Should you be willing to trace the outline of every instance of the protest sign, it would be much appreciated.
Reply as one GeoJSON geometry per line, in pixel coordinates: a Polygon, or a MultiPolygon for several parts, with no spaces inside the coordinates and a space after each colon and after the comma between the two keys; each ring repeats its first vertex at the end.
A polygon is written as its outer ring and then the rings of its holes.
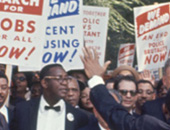
{"type": "Polygon", "coordinates": [[[27,1],[7,0],[0,0],[0,59],[1,63],[6,64],[18,65],[34,67],[40,67],[41,65],[41,56],[43,49],[43,45],[45,38],[45,31],[47,15],[48,1],[44,0],[31,0],[27,1]]]}
{"type": "Polygon", "coordinates": [[[127,44],[121,44],[119,48],[118,59],[117,63],[117,67],[121,66],[122,65],[128,65],[132,67],[133,65],[135,50],[135,44],[129,44],[131,43],[127,44]]]}
{"type": "Polygon", "coordinates": [[[165,4],[160,4],[148,6],[134,8],[135,29],[136,44],[137,52],[137,58],[139,70],[140,71],[147,69],[151,70],[152,69],[157,69],[164,66],[164,64],[168,57],[170,57],[170,30],[170,3],[163,3],[165,4]]]}
{"type": "Polygon", "coordinates": [[[89,47],[94,48],[96,49],[99,55],[99,61],[102,66],[104,64],[105,56],[106,41],[107,37],[107,29],[109,14],[109,8],[100,7],[88,6],[83,6],[83,21],[84,39],[85,45],[89,47]]]}
{"type": "Polygon", "coordinates": [[[60,0],[53,0],[51,1],[50,2],[50,12],[48,16],[48,20],[46,30],[46,42],[44,46],[44,53],[42,57],[42,66],[53,63],[59,63],[63,65],[66,70],[75,69],[82,69],[83,65],[81,61],[79,56],[83,46],[83,37],[82,16],[82,0],[64,0],[66,1],[60,0]]]}

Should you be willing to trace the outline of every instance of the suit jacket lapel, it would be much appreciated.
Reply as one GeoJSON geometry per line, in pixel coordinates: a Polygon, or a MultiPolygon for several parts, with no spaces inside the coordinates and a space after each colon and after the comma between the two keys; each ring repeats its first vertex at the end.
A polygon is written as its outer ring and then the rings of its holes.
{"type": "Polygon", "coordinates": [[[65,130],[75,130],[75,117],[74,116],[72,107],[70,107],[70,105],[66,103],[66,115],[65,120],[66,118],[65,125],[65,130]]]}
{"type": "Polygon", "coordinates": [[[40,98],[36,98],[38,99],[31,100],[33,101],[29,103],[31,103],[30,108],[30,123],[31,127],[30,125],[31,129],[29,130],[36,130],[37,123],[37,119],[39,106],[40,98]]]}

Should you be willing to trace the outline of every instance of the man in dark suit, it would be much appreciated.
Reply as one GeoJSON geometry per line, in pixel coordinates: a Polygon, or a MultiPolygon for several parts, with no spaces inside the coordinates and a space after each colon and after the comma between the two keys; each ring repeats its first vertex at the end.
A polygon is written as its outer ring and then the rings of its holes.
{"type": "Polygon", "coordinates": [[[167,97],[161,98],[156,99],[158,100],[150,101],[145,103],[142,109],[142,114],[147,114],[155,117],[169,124],[170,124],[170,90],[169,90],[166,96],[167,97]]]}
{"type": "Polygon", "coordinates": [[[9,130],[8,127],[8,125],[6,121],[4,116],[0,113],[0,130],[9,130]]]}
{"type": "MultiPolygon", "coordinates": [[[[165,109],[164,105],[165,106],[166,99],[164,96],[163,98],[159,98],[155,100],[147,102],[143,105],[142,110],[142,114],[147,114],[155,117],[165,122],[169,122],[170,123],[168,120],[170,120],[164,115],[166,115],[164,109],[165,109]]],[[[162,78],[163,85],[168,89],[166,90],[170,90],[170,59],[168,59],[165,64],[163,74],[163,80],[162,78]]],[[[170,93],[169,91],[166,92],[170,93]]],[[[170,103],[169,104],[170,106],[170,103]]]]}
{"type": "Polygon", "coordinates": [[[104,119],[108,124],[110,128],[110,129],[123,130],[169,130],[170,126],[167,124],[153,117],[145,115],[140,117],[136,118],[132,115],[129,114],[125,108],[116,102],[114,98],[110,95],[106,88],[103,80],[102,77],[111,61],[106,62],[103,67],[101,67],[98,61],[98,55],[96,51],[97,50],[93,50],[94,54],[92,52],[89,48],[84,48],[83,50],[84,56],[85,57],[81,56],[81,59],[84,65],[85,71],[87,75],[90,79],[88,83],[91,88],[92,88],[91,93],[91,100],[95,107],[104,119]]]}
{"type": "Polygon", "coordinates": [[[11,107],[7,107],[5,104],[6,99],[7,99],[9,92],[8,79],[6,75],[4,75],[6,74],[0,71],[0,113],[3,114],[4,117],[7,123],[10,124],[11,121],[13,117],[13,109],[12,105],[11,107]]]}
{"type": "Polygon", "coordinates": [[[66,103],[63,99],[66,95],[67,91],[67,86],[69,79],[66,72],[65,71],[61,65],[57,64],[52,64],[46,66],[41,70],[40,75],[41,84],[43,89],[43,93],[41,97],[36,99],[31,99],[30,101],[26,102],[19,103],[16,107],[14,115],[14,119],[11,126],[11,130],[60,130],[58,129],[65,130],[77,130],[82,127],[88,123],[88,118],[85,114],[66,103]]]}

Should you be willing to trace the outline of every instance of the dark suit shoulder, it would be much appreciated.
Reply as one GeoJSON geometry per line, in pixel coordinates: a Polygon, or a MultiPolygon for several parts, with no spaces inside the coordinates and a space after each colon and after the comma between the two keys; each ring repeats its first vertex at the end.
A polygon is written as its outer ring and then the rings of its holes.
{"type": "Polygon", "coordinates": [[[66,117],[68,121],[68,116],[69,112],[71,114],[73,114],[75,122],[76,125],[74,125],[78,128],[76,129],[83,127],[88,124],[88,117],[85,113],[80,110],[76,108],[75,108],[69,104],[67,102],[66,105],[66,115],[67,113],[66,117]]]}
{"type": "Polygon", "coordinates": [[[89,123],[84,127],[78,130],[100,130],[98,123],[98,122],[97,118],[93,115],[91,115],[90,118],[89,123]]]}
{"type": "Polygon", "coordinates": [[[159,111],[162,106],[162,105],[165,101],[165,98],[159,98],[157,99],[152,101],[148,101],[145,103],[144,104],[142,108],[143,112],[144,112],[147,111],[145,112],[149,111],[158,110],[159,111]]]}
{"type": "Polygon", "coordinates": [[[142,108],[142,113],[143,115],[146,114],[153,116],[163,121],[167,121],[166,120],[164,116],[162,108],[162,104],[165,102],[165,98],[161,98],[151,101],[149,101],[144,104],[142,108]]]}

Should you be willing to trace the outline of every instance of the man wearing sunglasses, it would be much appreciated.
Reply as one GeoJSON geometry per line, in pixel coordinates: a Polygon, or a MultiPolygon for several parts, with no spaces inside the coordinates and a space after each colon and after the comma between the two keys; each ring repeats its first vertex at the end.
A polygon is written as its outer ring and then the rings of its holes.
{"type": "Polygon", "coordinates": [[[94,48],[92,52],[89,48],[83,48],[83,52],[84,56],[85,57],[81,56],[80,57],[84,65],[85,71],[89,79],[88,83],[91,89],[90,98],[92,102],[97,110],[108,124],[110,129],[117,130],[170,130],[170,126],[167,124],[151,116],[144,115],[137,118],[127,112],[127,110],[115,101],[115,99],[111,96],[106,88],[106,87],[102,78],[107,68],[110,63],[110,61],[106,62],[103,67],[99,64],[98,58],[98,54],[94,48]]]}
{"type": "Polygon", "coordinates": [[[51,64],[46,66],[41,70],[40,75],[40,79],[41,85],[43,90],[42,95],[40,98],[31,99],[30,101],[20,103],[16,105],[16,109],[14,117],[13,123],[11,126],[11,130],[77,130],[82,127],[88,123],[88,117],[82,112],[68,104],[63,100],[67,93],[68,86],[67,88],[67,86],[70,79],[67,74],[66,72],[61,65],[57,64],[51,64]]]}
{"type": "Polygon", "coordinates": [[[115,84],[115,89],[117,89],[119,93],[122,97],[122,103],[121,101],[122,106],[124,106],[129,113],[132,114],[133,114],[133,110],[135,106],[137,98],[137,87],[136,82],[134,77],[128,75],[126,76],[121,76],[117,77],[115,84]]]}

